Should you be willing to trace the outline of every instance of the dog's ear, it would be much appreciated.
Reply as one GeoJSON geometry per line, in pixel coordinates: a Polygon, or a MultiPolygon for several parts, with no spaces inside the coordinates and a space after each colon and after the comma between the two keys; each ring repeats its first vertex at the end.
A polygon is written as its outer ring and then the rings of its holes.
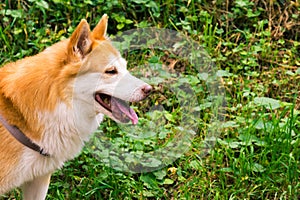
{"type": "Polygon", "coordinates": [[[105,40],[107,38],[106,35],[107,30],[108,16],[105,14],[104,14],[99,22],[93,30],[92,33],[93,38],[97,40],[105,40]]]}
{"type": "Polygon", "coordinates": [[[78,26],[76,28],[72,35],[71,35],[68,47],[68,51],[69,55],[78,57],[82,59],[86,56],[85,55],[89,53],[92,45],[92,41],[90,28],[89,25],[86,20],[82,19],[78,26]]]}

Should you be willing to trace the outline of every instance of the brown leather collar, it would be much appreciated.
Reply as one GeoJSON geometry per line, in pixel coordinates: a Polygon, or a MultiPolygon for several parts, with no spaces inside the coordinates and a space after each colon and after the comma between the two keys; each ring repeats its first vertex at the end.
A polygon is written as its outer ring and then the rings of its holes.
{"type": "Polygon", "coordinates": [[[9,131],[12,136],[22,144],[27,147],[33,150],[38,152],[42,155],[47,157],[50,156],[48,153],[44,152],[44,149],[40,147],[40,146],[35,143],[29,138],[17,127],[9,124],[0,113],[0,121],[8,131],[9,131]]]}

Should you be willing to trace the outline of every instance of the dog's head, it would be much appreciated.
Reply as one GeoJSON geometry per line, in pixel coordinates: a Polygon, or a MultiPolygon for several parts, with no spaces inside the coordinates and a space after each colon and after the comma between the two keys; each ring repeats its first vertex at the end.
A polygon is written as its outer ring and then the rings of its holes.
{"type": "Polygon", "coordinates": [[[125,59],[121,57],[120,53],[113,47],[106,35],[108,18],[107,15],[103,15],[100,21],[91,32],[88,23],[84,20],[81,21],[69,39],[68,48],[69,57],[81,64],[75,80],[74,93],[76,104],[82,106],[81,110],[92,117],[92,115],[104,114],[118,122],[127,122],[132,121],[133,124],[137,124],[138,118],[134,110],[127,105],[126,101],[131,102],[136,102],[141,100],[148,96],[152,88],[151,86],[130,74],[127,70],[127,63],[125,59]]]}

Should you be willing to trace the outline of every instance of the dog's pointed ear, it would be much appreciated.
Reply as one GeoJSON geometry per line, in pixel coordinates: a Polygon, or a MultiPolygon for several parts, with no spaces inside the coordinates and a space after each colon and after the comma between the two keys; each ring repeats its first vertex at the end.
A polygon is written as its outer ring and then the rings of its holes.
{"type": "Polygon", "coordinates": [[[92,33],[93,38],[95,38],[97,40],[105,40],[107,37],[106,36],[108,20],[108,16],[105,14],[104,14],[97,25],[96,26],[93,30],[92,33]]]}
{"type": "Polygon", "coordinates": [[[72,35],[71,35],[68,47],[68,51],[69,55],[70,55],[78,57],[82,59],[86,56],[85,55],[89,53],[92,45],[92,40],[91,33],[89,25],[86,20],[82,19],[78,26],[76,28],[72,35]]]}

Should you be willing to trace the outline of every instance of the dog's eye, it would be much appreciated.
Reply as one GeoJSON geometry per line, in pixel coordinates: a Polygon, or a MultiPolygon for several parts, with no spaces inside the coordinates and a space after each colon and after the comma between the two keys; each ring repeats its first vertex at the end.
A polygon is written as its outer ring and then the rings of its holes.
{"type": "Polygon", "coordinates": [[[117,74],[117,70],[114,68],[110,69],[108,69],[104,72],[107,74],[108,74],[112,75],[117,74]]]}

